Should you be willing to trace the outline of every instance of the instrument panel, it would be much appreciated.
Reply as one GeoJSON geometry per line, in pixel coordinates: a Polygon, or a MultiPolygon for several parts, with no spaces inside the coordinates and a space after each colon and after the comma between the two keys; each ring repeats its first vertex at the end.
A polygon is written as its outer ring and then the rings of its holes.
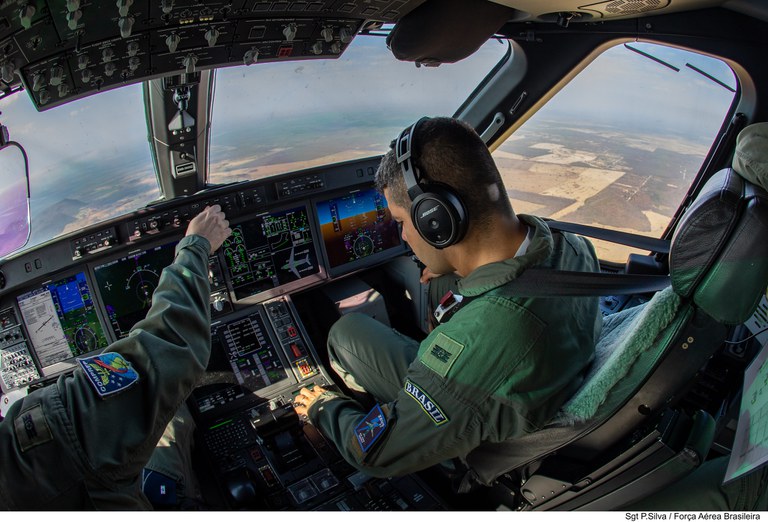
{"type": "Polygon", "coordinates": [[[221,204],[234,233],[209,260],[214,347],[227,362],[220,367],[233,375],[232,386],[241,390],[222,392],[236,397],[243,389],[250,393],[301,382],[320,373],[317,360],[290,302],[289,295],[401,255],[407,251],[384,198],[373,189],[373,173],[381,158],[373,158],[209,190],[205,193],[145,209],[50,242],[5,261],[0,268],[5,284],[0,290],[0,380],[3,392],[40,382],[75,368],[76,358],[105,349],[111,342],[127,336],[131,328],[146,315],[163,268],[173,262],[175,248],[189,221],[207,205],[221,204]],[[296,182],[310,178],[314,180],[311,184],[296,182]]]}

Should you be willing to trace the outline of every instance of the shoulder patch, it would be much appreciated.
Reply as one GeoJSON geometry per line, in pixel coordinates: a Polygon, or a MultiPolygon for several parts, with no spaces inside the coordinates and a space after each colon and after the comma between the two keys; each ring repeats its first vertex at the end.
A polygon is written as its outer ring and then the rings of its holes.
{"type": "Polygon", "coordinates": [[[126,389],[138,381],[139,376],[132,366],[122,355],[114,352],[109,352],[86,358],[77,359],[87,378],[98,394],[103,398],[126,389]]]}
{"type": "Polygon", "coordinates": [[[24,452],[34,447],[53,440],[53,436],[46,419],[41,404],[36,405],[19,413],[14,420],[14,428],[21,451],[24,452]]]}
{"type": "Polygon", "coordinates": [[[446,335],[441,332],[435,337],[427,348],[420,357],[422,363],[436,373],[442,377],[446,377],[451,368],[463,350],[465,346],[446,335]]]}
{"type": "Polygon", "coordinates": [[[355,429],[355,435],[358,442],[363,453],[366,453],[386,430],[387,424],[386,418],[380,406],[377,404],[357,426],[355,429]]]}
{"type": "Polygon", "coordinates": [[[421,407],[429,416],[434,423],[438,426],[444,424],[449,420],[437,403],[432,400],[421,388],[408,379],[407,379],[404,386],[404,391],[415,400],[418,402],[421,407]]]}

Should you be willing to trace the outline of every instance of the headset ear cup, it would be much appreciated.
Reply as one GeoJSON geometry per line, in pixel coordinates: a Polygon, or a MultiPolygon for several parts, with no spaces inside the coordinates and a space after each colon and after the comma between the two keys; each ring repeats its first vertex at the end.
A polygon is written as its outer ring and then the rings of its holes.
{"type": "Polygon", "coordinates": [[[451,190],[435,185],[427,185],[424,192],[415,198],[411,206],[411,218],[414,226],[424,240],[433,247],[440,249],[450,246],[459,242],[465,236],[467,225],[467,219],[465,207],[461,201],[451,190]]]}

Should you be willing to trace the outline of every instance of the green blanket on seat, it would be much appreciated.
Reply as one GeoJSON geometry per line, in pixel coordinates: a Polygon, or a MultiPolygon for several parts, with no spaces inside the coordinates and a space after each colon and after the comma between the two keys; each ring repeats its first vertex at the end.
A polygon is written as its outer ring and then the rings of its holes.
{"type": "Polygon", "coordinates": [[[611,391],[628,373],[640,355],[655,347],[655,342],[659,335],[672,321],[680,304],[680,297],[670,287],[656,293],[648,303],[608,316],[604,319],[601,334],[596,345],[595,359],[582,387],[576,393],[563,407],[559,416],[561,422],[576,422],[591,419],[609,395],[611,391]]]}

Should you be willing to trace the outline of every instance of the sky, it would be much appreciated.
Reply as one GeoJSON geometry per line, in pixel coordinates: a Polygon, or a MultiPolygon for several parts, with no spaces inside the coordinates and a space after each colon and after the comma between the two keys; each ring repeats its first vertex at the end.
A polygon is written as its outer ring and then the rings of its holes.
{"type": "MultiPolygon", "coordinates": [[[[218,174],[244,164],[238,176],[255,174],[259,165],[285,164],[287,169],[306,166],[294,161],[340,161],[333,153],[348,152],[352,158],[385,152],[390,140],[408,124],[423,115],[451,115],[504,54],[508,45],[492,40],[467,60],[434,68],[417,68],[413,63],[397,62],[386,48],[382,37],[357,37],[340,59],[303,61],[223,68],[217,72],[210,153],[211,182],[230,181],[218,174]]],[[[89,97],[37,114],[25,92],[0,100],[0,121],[10,129],[11,138],[22,143],[30,156],[32,232],[32,245],[69,230],[135,210],[160,197],[150,155],[142,97],[141,85],[132,85],[89,97]]],[[[713,109],[733,95],[684,65],[689,61],[734,84],[733,75],[709,58],[633,43],[680,68],[677,73],[618,45],[594,62],[541,111],[542,116],[586,125],[605,124],[619,125],[627,132],[657,128],[676,135],[711,133],[713,109]],[[672,117],[672,108],[690,109],[691,118],[672,117]],[[629,79],[634,71],[649,81],[641,87],[629,79]]]]}

